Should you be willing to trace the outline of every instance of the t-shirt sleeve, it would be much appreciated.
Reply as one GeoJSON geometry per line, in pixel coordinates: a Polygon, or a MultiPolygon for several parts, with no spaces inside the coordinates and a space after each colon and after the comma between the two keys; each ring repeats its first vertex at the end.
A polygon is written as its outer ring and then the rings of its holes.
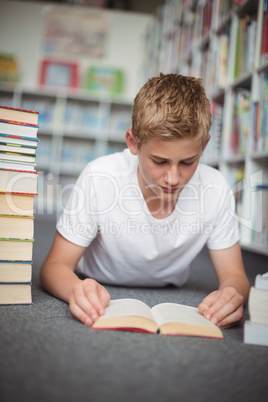
{"type": "Polygon", "coordinates": [[[212,250],[223,249],[228,248],[232,246],[239,241],[239,229],[238,218],[235,211],[235,201],[233,193],[228,183],[224,180],[222,183],[222,188],[220,192],[217,215],[215,220],[213,229],[207,241],[207,247],[212,250]]]}
{"type": "Polygon", "coordinates": [[[95,213],[96,209],[95,193],[93,184],[91,178],[91,174],[89,164],[81,173],[71,192],[70,196],[65,206],[57,223],[57,231],[66,239],[73,243],[87,248],[89,245],[96,236],[98,231],[98,226],[95,213]]]}

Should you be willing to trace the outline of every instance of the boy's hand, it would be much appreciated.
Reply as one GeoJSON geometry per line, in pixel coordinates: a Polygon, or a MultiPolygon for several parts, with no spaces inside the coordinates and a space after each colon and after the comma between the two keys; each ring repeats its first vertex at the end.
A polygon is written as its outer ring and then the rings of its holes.
{"type": "Polygon", "coordinates": [[[211,293],[199,304],[198,309],[199,311],[204,317],[220,327],[228,327],[233,325],[240,321],[243,316],[243,304],[244,300],[242,295],[233,287],[226,287],[219,290],[215,291],[211,293]]]}
{"type": "Polygon", "coordinates": [[[106,306],[109,304],[111,298],[107,290],[101,285],[93,279],[84,279],[77,283],[73,288],[69,298],[69,307],[71,312],[77,319],[81,321],[86,325],[92,325],[96,320],[99,316],[104,314],[106,306]]]}

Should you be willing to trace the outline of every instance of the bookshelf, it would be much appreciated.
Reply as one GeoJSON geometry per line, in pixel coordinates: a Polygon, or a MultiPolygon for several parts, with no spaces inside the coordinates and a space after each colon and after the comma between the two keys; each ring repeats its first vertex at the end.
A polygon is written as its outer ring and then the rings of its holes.
{"type": "Polygon", "coordinates": [[[37,151],[37,168],[41,172],[38,191],[39,195],[36,207],[37,213],[44,214],[54,214],[61,211],[70,191],[83,167],[90,161],[99,156],[122,150],[125,146],[125,132],[130,127],[131,121],[132,102],[128,100],[92,97],[82,90],[76,90],[75,94],[68,92],[60,92],[43,88],[37,92],[35,88],[18,87],[11,89],[0,88],[0,104],[17,107],[40,111],[39,132],[40,145],[37,151]]]}
{"type": "Polygon", "coordinates": [[[158,8],[153,21],[150,25],[146,34],[143,68],[145,72],[163,73],[176,73],[203,78],[204,85],[212,106],[212,118],[211,139],[201,161],[221,170],[233,189],[237,203],[235,214],[240,223],[241,245],[246,249],[268,255],[268,206],[267,202],[268,184],[268,57],[267,0],[166,0],[158,8]]]}

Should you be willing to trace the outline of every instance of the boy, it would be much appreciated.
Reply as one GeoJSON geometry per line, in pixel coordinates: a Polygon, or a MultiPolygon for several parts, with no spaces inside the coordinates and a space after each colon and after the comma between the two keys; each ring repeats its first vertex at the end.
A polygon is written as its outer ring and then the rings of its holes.
{"type": "Polygon", "coordinates": [[[210,105],[199,79],[172,74],[161,75],[147,81],[135,98],[132,117],[132,129],[126,132],[127,149],[121,153],[102,157],[88,164],[83,171],[59,220],[53,245],[41,269],[41,281],[45,289],[69,303],[70,310],[75,317],[87,325],[91,325],[104,311],[110,300],[110,296],[103,284],[132,286],[164,286],[170,284],[181,287],[188,278],[191,263],[206,243],[219,283],[219,289],[208,295],[198,307],[201,314],[221,327],[227,327],[239,321],[243,314],[243,305],[248,301],[249,283],[244,270],[239,243],[238,226],[230,210],[230,203],[233,199],[229,188],[219,171],[198,163],[210,138],[208,134],[211,123],[210,105]],[[75,271],[88,278],[80,280],[75,271]]]}

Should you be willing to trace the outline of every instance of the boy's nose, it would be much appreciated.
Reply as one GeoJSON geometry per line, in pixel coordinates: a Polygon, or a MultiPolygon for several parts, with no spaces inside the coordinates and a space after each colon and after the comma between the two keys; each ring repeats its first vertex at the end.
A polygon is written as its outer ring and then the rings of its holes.
{"type": "Polygon", "coordinates": [[[174,166],[167,171],[165,179],[166,183],[170,186],[175,187],[179,184],[180,180],[180,174],[178,166],[174,166]]]}

